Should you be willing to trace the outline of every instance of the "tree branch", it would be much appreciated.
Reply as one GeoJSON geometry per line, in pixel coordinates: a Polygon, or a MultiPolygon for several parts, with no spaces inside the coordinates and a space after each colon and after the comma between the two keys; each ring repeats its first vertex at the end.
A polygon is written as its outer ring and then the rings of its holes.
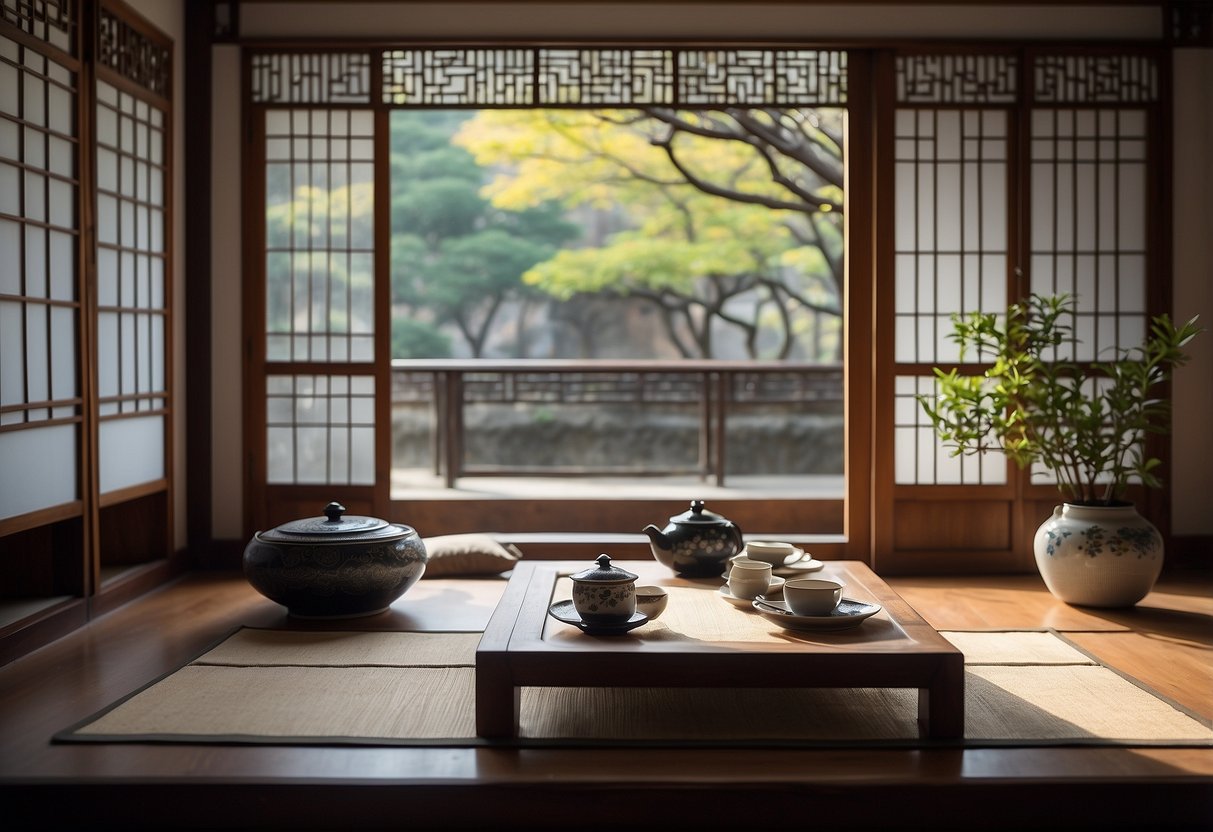
{"type": "Polygon", "coordinates": [[[776,156],[771,153],[772,147],[779,154],[795,160],[821,177],[823,181],[842,187],[841,161],[814,151],[815,144],[810,140],[789,141],[786,130],[772,129],[742,109],[726,111],[737,127],[744,132],[694,123],[678,116],[675,110],[647,107],[645,112],[668,126],[671,130],[664,138],[654,137],[649,141],[655,146],[662,147],[689,184],[706,193],[738,201],[807,213],[829,204],[831,210],[842,212],[843,206],[835,201],[824,199],[780,170],[776,156]],[[715,140],[739,142],[753,149],[767,164],[772,181],[802,200],[803,204],[763,197],[719,186],[692,174],[676,158],[672,143],[675,135],[680,132],[715,140]]]}
{"type": "Polygon", "coordinates": [[[666,140],[654,140],[654,144],[664,150],[671,163],[690,185],[704,193],[742,203],[762,206],[775,210],[787,210],[802,213],[812,213],[817,208],[802,202],[795,202],[724,188],[702,179],[689,170],[678,158],[671,145],[669,139],[666,140]]]}
{"type": "Polygon", "coordinates": [[[841,160],[832,155],[826,156],[820,152],[820,145],[810,140],[789,140],[790,132],[779,127],[781,119],[776,119],[774,125],[769,125],[754,117],[749,110],[731,109],[727,111],[739,126],[766,144],[774,148],[781,154],[799,162],[819,176],[825,182],[841,187],[843,183],[841,160]]]}

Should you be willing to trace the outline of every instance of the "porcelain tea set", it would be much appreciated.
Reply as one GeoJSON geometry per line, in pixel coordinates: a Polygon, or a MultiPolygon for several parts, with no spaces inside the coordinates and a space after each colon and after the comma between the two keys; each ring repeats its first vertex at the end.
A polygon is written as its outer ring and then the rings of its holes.
{"type": "MultiPolygon", "coordinates": [[[[655,559],[685,578],[720,577],[726,582],[718,591],[722,598],[735,606],[751,609],[781,627],[794,630],[817,629],[837,630],[854,627],[880,610],[880,606],[844,598],[844,583],[831,578],[805,576],[823,569],[824,564],[791,543],[779,541],[744,541],[739,526],[718,514],[707,511],[703,500],[694,500],[687,512],[672,517],[664,530],[651,525],[642,530],[648,535],[655,559]]],[[[592,635],[623,634],[659,616],[668,603],[668,593],[658,586],[636,587],[637,575],[612,565],[609,554],[600,554],[595,566],[572,575],[572,599],[551,604],[549,614],[592,635]]]]}
{"type": "Polygon", "coordinates": [[[795,577],[822,569],[824,565],[787,543],[756,541],[748,544],[744,550],[726,563],[725,583],[718,591],[722,598],[735,606],[752,609],[777,625],[792,630],[835,630],[852,628],[880,610],[880,606],[843,598],[845,584],[839,580],[823,577],[795,577]],[[791,567],[799,567],[785,579],[773,572],[791,567]],[[804,558],[808,563],[795,558],[804,558]]]}
{"type": "Polygon", "coordinates": [[[668,595],[664,589],[656,586],[635,587],[638,575],[612,565],[610,556],[604,553],[598,556],[595,567],[586,569],[571,576],[573,584],[572,599],[552,604],[548,613],[560,621],[571,624],[590,634],[601,635],[619,634],[634,629],[659,616],[668,603],[668,595]]]}

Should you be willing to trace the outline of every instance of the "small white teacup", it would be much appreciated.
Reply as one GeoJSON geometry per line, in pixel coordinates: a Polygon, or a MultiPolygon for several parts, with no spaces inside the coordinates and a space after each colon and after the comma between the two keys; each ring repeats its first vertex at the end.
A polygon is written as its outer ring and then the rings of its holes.
{"type": "Polygon", "coordinates": [[[784,584],[783,593],[785,604],[794,614],[804,616],[820,616],[830,614],[840,604],[844,584],[833,579],[818,578],[789,580],[784,584]]]}
{"type": "Polygon", "coordinates": [[[753,559],[743,553],[734,556],[725,562],[725,570],[724,575],[726,578],[731,574],[734,563],[743,562],[747,564],[761,564],[765,562],[753,559]]]}
{"type": "Polygon", "coordinates": [[[772,571],[771,564],[745,559],[738,559],[733,561],[733,565],[728,578],[729,591],[736,597],[752,600],[759,595],[765,593],[771,581],[772,571]]]}

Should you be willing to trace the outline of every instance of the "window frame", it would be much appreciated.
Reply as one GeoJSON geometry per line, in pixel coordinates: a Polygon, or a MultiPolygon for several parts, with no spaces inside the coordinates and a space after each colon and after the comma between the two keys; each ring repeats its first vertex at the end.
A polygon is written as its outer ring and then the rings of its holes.
{"type": "MultiPolygon", "coordinates": [[[[892,478],[892,253],[887,239],[896,221],[885,193],[892,180],[890,124],[896,105],[893,66],[896,55],[920,51],[1011,51],[1022,56],[1025,68],[1031,55],[1139,50],[1155,56],[1159,74],[1158,100],[1150,109],[1155,146],[1163,148],[1169,137],[1169,71],[1165,46],[1138,43],[1060,44],[1029,40],[1013,44],[974,42],[933,47],[885,44],[846,46],[849,90],[871,90],[869,98],[848,100],[846,254],[844,297],[845,499],[831,507],[812,501],[716,501],[713,507],[734,518],[747,517],[752,532],[811,525],[813,516],[841,518],[842,535],[806,538],[822,556],[855,558],[879,565],[885,573],[910,569],[1025,569],[1024,541],[1043,507],[1055,500],[1051,486],[1029,484],[1012,469],[999,494],[944,486],[896,486],[892,478]],[[895,531],[897,500],[949,500],[1003,500],[1014,530],[1007,547],[982,566],[966,551],[960,567],[953,547],[898,547],[895,531]]],[[[491,528],[504,511],[519,515],[517,503],[460,499],[396,502],[389,497],[389,431],[379,430],[375,486],[341,488],[359,509],[417,525],[425,534],[491,528]]],[[[260,528],[290,516],[305,516],[332,497],[329,486],[267,486],[264,477],[264,393],[245,371],[246,450],[249,454],[246,529],[260,528]]],[[[654,520],[653,501],[561,501],[559,505],[521,511],[523,517],[559,512],[566,527],[584,531],[552,536],[550,551],[565,553],[588,551],[654,520]]],[[[263,276],[261,228],[264,193],[255,187],[262,141],[248,96],[252,51],[317,51],[356,48],[371,51],[394,48],[395,44],[274,43],[245,43],[245,163],[245,274],[263,276]]],[[[1170,292],[1169,246],[1161,233],[1167,222],[1166,187],[1151,185],[1148,240],[1155,266],[1147,279],[1148,315],[1167,310],[1170,292]]],[[[253,371],[265,361],[256,328],[265,319],[260,280],[245,280],[245,332],[253,371]]],[[[376,162],[377,211],[376,271],[387,274],[386,207],[389,193],[386,164],[376,162]]],[[[388,106],[381,106],[381,81],[371,63],[369,105],[376,114],[377,158],[386,159],[388,106]]],[[[386,281],[376,281],[376,355],[387,355],[390,326],[386,281]]],[[[721,48],[836,48],[828,44],[732,41],[707,44],[721,48]]],[[[1012,192],[1026,188],[1028,175],[1017,161],[1011,161],[1012,192]]],[[[390,425],[390,396],[377,397],[376,423],[390,425]]],[[[1011,233],[1011,270],[1025,258],[1024,242],[1011,233]]],[[[372,366],[378,389],[388,389],[390,366],[372,366]]],[[[1025,207],[1012,203],[1008,224],[1023,224],[1025,207]]],[[[1160,496],[1149,492],[1146,512],[1159,517],[1160,496]]],[[[486,44],[455,44],[424,41],[409,45],[477,48],[486,44]]],[[[1166,461],[1167,440],[1155,439],[1153,451],[1166,461]]],[[[1022,285],[1008,279],[1008,300],[1022,294],[1022,285]]],[[[598,46],[602,44],[572,40],[559,46],[598,46]]],[[[1014,116],[1012,130],[1022,131],[1025,118],[1014,116]]],[[[632,546],[640,536],[625,534],[621,545],[632,546]]],[[[1030,106],[1020,101],[1010,109],[1025,114],[1030,106]]],[[[1166,164],[1163,153],[1150,163],[1166,164]]]]}

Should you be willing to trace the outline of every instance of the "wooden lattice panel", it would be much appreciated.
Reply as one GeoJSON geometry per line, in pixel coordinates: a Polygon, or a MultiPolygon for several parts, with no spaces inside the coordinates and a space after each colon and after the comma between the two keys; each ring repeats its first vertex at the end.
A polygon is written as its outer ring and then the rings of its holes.
{"type": "Polygon", "coordinates": [[[383,53],[383,101],[388,104],[427,107],[592,106],[801,106],[845,104],[847,87],[846,52],[838,50],[626,48],[451,48],[390,49],[383,53]]]}
{"type": "Polygon", "coordinates": [[[335,52],[331,53],[256,53],[251,58],[251,100],[256,103],[281,103],[300,104],[323,103],[368,103],[370,99],[370,54],[363,52],[335,52]]]}
{"type": "Polygon", "coordinates": [[[1037,57],[1033,66],[1035,101],[1043,103],[1075,104],[1152,102],[1157,100],[1158,90],[1157,68],[1153,57],[1144,55],[1047,55],[1037,57]]]}
{"type": "Polygon", "coordinates": [[[171,46],[154,40],[122,18],[101,5],[98,12],[97,47],[97,62],[127,80],[162,98],[168,98],[171,94],[171,46]]]}
{"type": "Polygon", "coordinates": [[[0,0],[0,19],[12,24],[24,32],[70,54],[76,54],[76,34],[79,24],[79,8],[76,0],[0,0]]]}
{"type": "Polygon", "coordinates": [[[967,54],[923,54],[897,56],[896,63],[897,97],[898,103],[1012,103],[1018,99],[1018,59],[1011,55],[967,54]]]}

